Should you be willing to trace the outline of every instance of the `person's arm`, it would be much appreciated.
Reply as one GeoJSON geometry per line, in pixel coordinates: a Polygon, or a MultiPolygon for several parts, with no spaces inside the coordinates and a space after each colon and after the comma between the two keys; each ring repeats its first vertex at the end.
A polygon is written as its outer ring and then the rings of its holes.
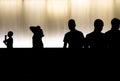
{"type": "Polygon", "coordinates": [[[63,42],[64,42],[63,48],[67,48],[68,39],[68,35],[66,34],[65,34],[63,42]]]}
{"type": "Polygon", "coordinates": [[[44,34],[42,28],[41,31],[41,37],[44,37],[44,34]]]}
{"type": "Polygon", "coordinates": [[[5,35],[5,40],[3,41],[6,46],[7,44],[7,35],[5,35]]]}
{"type": "Polygon", "coordinates": [[[36,27],[32,26],[30,26],[30,30],[34,33],[36,31],[36,27]]]}
{"type": "Polygon", "coordinates": [[[85,38],[83,34],[83,32],[81,38],[82,36],[81,40],[82,38],[82,48],[86,47],[85,46],[85,38]]]}
{"type": "Polygon", "coordinates": [[[63,48],[67,48],[67,42],[64,42],[64,44],[63,48]]]}
{"type": "Polygon", "coordinates": [[[84,48],[89,48],[89,37],[87,35],[85,39],[84,37],[84,48]]]}

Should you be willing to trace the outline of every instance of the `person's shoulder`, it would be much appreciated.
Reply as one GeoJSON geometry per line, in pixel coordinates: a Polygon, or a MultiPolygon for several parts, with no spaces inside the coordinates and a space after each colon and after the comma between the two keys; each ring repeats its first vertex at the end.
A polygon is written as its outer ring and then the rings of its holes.
{"type": "Polygon", "coordinates": [[[77,33],[82,34],[83,34],[82,31],[76,30],[77,33]]]}
{"type": "Polygon", "coordinates": [[[101,33],[98,35],[103,36],[106,34],[101,32],[101,33]]]}
{"type": "Polygon", "coordinates": [[[86,37],[90,37],[94,35],[94,32],[90,32],[92,33],[88,33],[86,36],[86,37]]]}
{"type": "Polygon", "coordinates": [[[105,35],[111,34],[113,32],[110,30],[106,32],[105,31],[105,35]]]}
{"type": "Polygon", "coordinates": [[[68,32],[66,33],[64,34],[67,35],[68,35],[72,32],[68,32]]]}
{"type": "Polygon", "coordinates": [[[120,30],[115,31],[120,34],[120,30]]]}

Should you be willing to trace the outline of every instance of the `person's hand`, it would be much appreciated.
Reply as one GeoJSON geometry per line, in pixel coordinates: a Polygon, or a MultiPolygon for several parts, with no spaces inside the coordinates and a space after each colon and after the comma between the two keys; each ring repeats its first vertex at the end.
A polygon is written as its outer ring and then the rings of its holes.
{"type": "Polygon", "coordinates": [[[5,41],[4,39],[3,43],[7,42],[5,41]]]}
{"type": "Polygon", "coordinates": [[[5,35],[5,39],[7,36],[8,35],[5,35]]]}

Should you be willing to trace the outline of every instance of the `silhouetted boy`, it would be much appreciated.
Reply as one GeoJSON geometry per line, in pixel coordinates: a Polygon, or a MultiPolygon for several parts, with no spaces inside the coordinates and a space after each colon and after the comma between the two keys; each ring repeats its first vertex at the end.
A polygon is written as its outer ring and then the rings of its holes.
{"type": "Polygon", "coordinates": [[[86,35],[85,44],[85,48],[105,48],[104,35],[101,31],[102,31],[104,24],[102,20],[100,19],[96,19],[94,23],[94,31],[86,35]]]}
{"type": "Polygon", "coordinates": [[[111,30],[110,30],[105,33],[106,39],[107,48],[119,48],[120,46],[120,33],[119,29],[120,25],[120,20],[116,18],[115,18],[111,20],[111,24],[112,26],[111,30]]]}
{"type": "Polygon", "coordinates": [[[83,48],[84,42],[84,36],[82,32],[75,29],[76,25],[75,20],[71,19],[70,21],[69,19],[68,26],[70,30],[70,32],[66,33],[64,37],[64,44],[63,48],[67,48],[67,46],[68,44],[68,48],[83,48]]]}
{"type": "Polygon", "coordinates": [[[12,35],[13,37],[13,32],[11,31],[10,30],[6,36],[5,34],[5,40],[3,41],[4,43],[7,47],[8,48],[13,48],[13,40],[12,35]],[[8,35],[8,40],[7,38],[8,35]]]}
{"type": "Polygon", "coordinates": [[[40,26],[35,27],[31,26],[30,29],[33,33],[32,41],[33,45],[33,48],[43,48],[44,46],[43,45],[42,38],[44,35],[42,30],[40,26]]]}

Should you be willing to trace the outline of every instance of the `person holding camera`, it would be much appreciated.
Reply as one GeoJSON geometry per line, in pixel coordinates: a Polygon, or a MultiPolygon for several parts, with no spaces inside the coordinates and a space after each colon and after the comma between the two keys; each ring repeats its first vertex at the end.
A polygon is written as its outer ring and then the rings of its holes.
{"type": "Polygon", "coordinates": [[[5,38],[3,42],[7,47],[8,48],[13,48],[13,40],[12,35],[13,37],[13,32],[11,31],[10,30],[6,36],[5,34],[5,38]]]}

